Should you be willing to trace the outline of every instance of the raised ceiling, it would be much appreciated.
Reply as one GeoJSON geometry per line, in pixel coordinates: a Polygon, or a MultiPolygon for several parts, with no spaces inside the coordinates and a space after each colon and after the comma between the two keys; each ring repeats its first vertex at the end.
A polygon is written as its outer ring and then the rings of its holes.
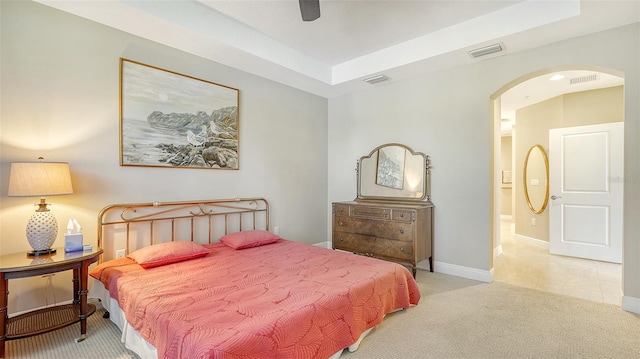
{"type": "Polygon", "coordinates": [[[393,81],[544,45],[550,43],[640,21],[639,1],[558,0],[554,1],[526,0],[470,0],[450,1],[420,0],[412,1],[400,0],[370,1],[362,0],[320,1],[321,17],[314,22],[302,22],[297,0],[240,0],[218,1],[211,0],[91,1],[35,0],[40,3],[263,77],[325,97],[330,97],[373,86],[361,80],[382,72],[393,81]],[[470,57],[466,51],[499,42],[506,48],[503,52],[476,59],[470,57]]]}
{"type": "Polygon", "coordinates": [[[458,1],[412,1],[398,0],[376,1],[320,1],[321,16],[318,20],[311,22],[302,22],[297,0],[285,1],[219,1],[201,0],[202,3],[256,30],[285,45],[330,67],[339,66],[344,63],[429,34],[484,16],[488,16],[497,11],[502,10],[521,1],[508,0],[458,1]]]}

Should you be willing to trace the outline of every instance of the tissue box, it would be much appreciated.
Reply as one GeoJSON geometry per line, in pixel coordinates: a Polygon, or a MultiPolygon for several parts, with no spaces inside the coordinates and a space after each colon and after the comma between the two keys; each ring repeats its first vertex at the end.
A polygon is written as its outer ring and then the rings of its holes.
{"type": "Polygon", "coordinates": [[[83,235],[82,233],[79,233],[75,234],[65,234],[65,243],[64,248],[65,252],[83,251],[83,235]]]}

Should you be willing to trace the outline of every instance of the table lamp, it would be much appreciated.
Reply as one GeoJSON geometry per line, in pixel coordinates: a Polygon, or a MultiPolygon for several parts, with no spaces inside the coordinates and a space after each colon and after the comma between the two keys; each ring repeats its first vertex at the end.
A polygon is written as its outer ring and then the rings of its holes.
{"type": "Polygon", "coordinates": [[[40,162],[20,163],[12,163],[11,166],[8,190],[8,196],[40,196],[40,202],[35,212],[27,223],[26,232],[27,239],[34,252],[27,252],[27,256],[35,256],[53,253],[57,251],[51,248],[57,237],[58,227],[57,220],[47,207],[49,204],[45,202],[45,196],[72,194],[73,192],[68,163],[46,162],[40,157],[40,162]]]}

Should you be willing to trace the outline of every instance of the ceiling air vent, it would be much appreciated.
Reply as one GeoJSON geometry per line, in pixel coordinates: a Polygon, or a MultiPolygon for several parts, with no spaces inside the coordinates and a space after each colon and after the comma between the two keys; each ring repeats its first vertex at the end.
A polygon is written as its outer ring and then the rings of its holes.
{"type": "Polygon", "coordinates": [[[389,79],[386,75],[382,74],[377,74],[379,75],[372,76],[363,80],[364,81],[370,84],[373,84],[385,81],[389,79]]]}
{"type": "Polygon", "coordinates": [[[497,43],[492,45],[491,45],[471,50],[468,51],[469,56],[473,58],[476,58],[503,51],[504,49],[502,45],[503,44],[497,43]]]}
{"type": "Polygon", "coordinates": [[[596,74],[593,74],[589,75],[573,78],[570,79],[570,83],[571,85],[576,84],[592,81],[594,81],[598,79],[598,75],[596,74]]]}

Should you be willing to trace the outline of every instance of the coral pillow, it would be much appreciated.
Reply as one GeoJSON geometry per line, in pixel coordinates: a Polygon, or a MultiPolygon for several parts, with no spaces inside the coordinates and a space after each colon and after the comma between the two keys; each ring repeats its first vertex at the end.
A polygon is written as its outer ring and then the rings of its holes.
{"type": "Polygon", "coordinates": [[[260,230],[247,230],[226,235],[220,238],[221,242],[230,247],[236,249],[244,249],[274,243],[281,239],[281,237],[268,231],[260,230]]]}
{"type": "Polygon", "coordinates": [[[176,241],[152,245],[139,249],[127,255],[127,257],[132,259],[144,268],[150,268],[191,259],[205,256],[210,253],[209,249],[199,244],[188,241],[176,241]]]}

